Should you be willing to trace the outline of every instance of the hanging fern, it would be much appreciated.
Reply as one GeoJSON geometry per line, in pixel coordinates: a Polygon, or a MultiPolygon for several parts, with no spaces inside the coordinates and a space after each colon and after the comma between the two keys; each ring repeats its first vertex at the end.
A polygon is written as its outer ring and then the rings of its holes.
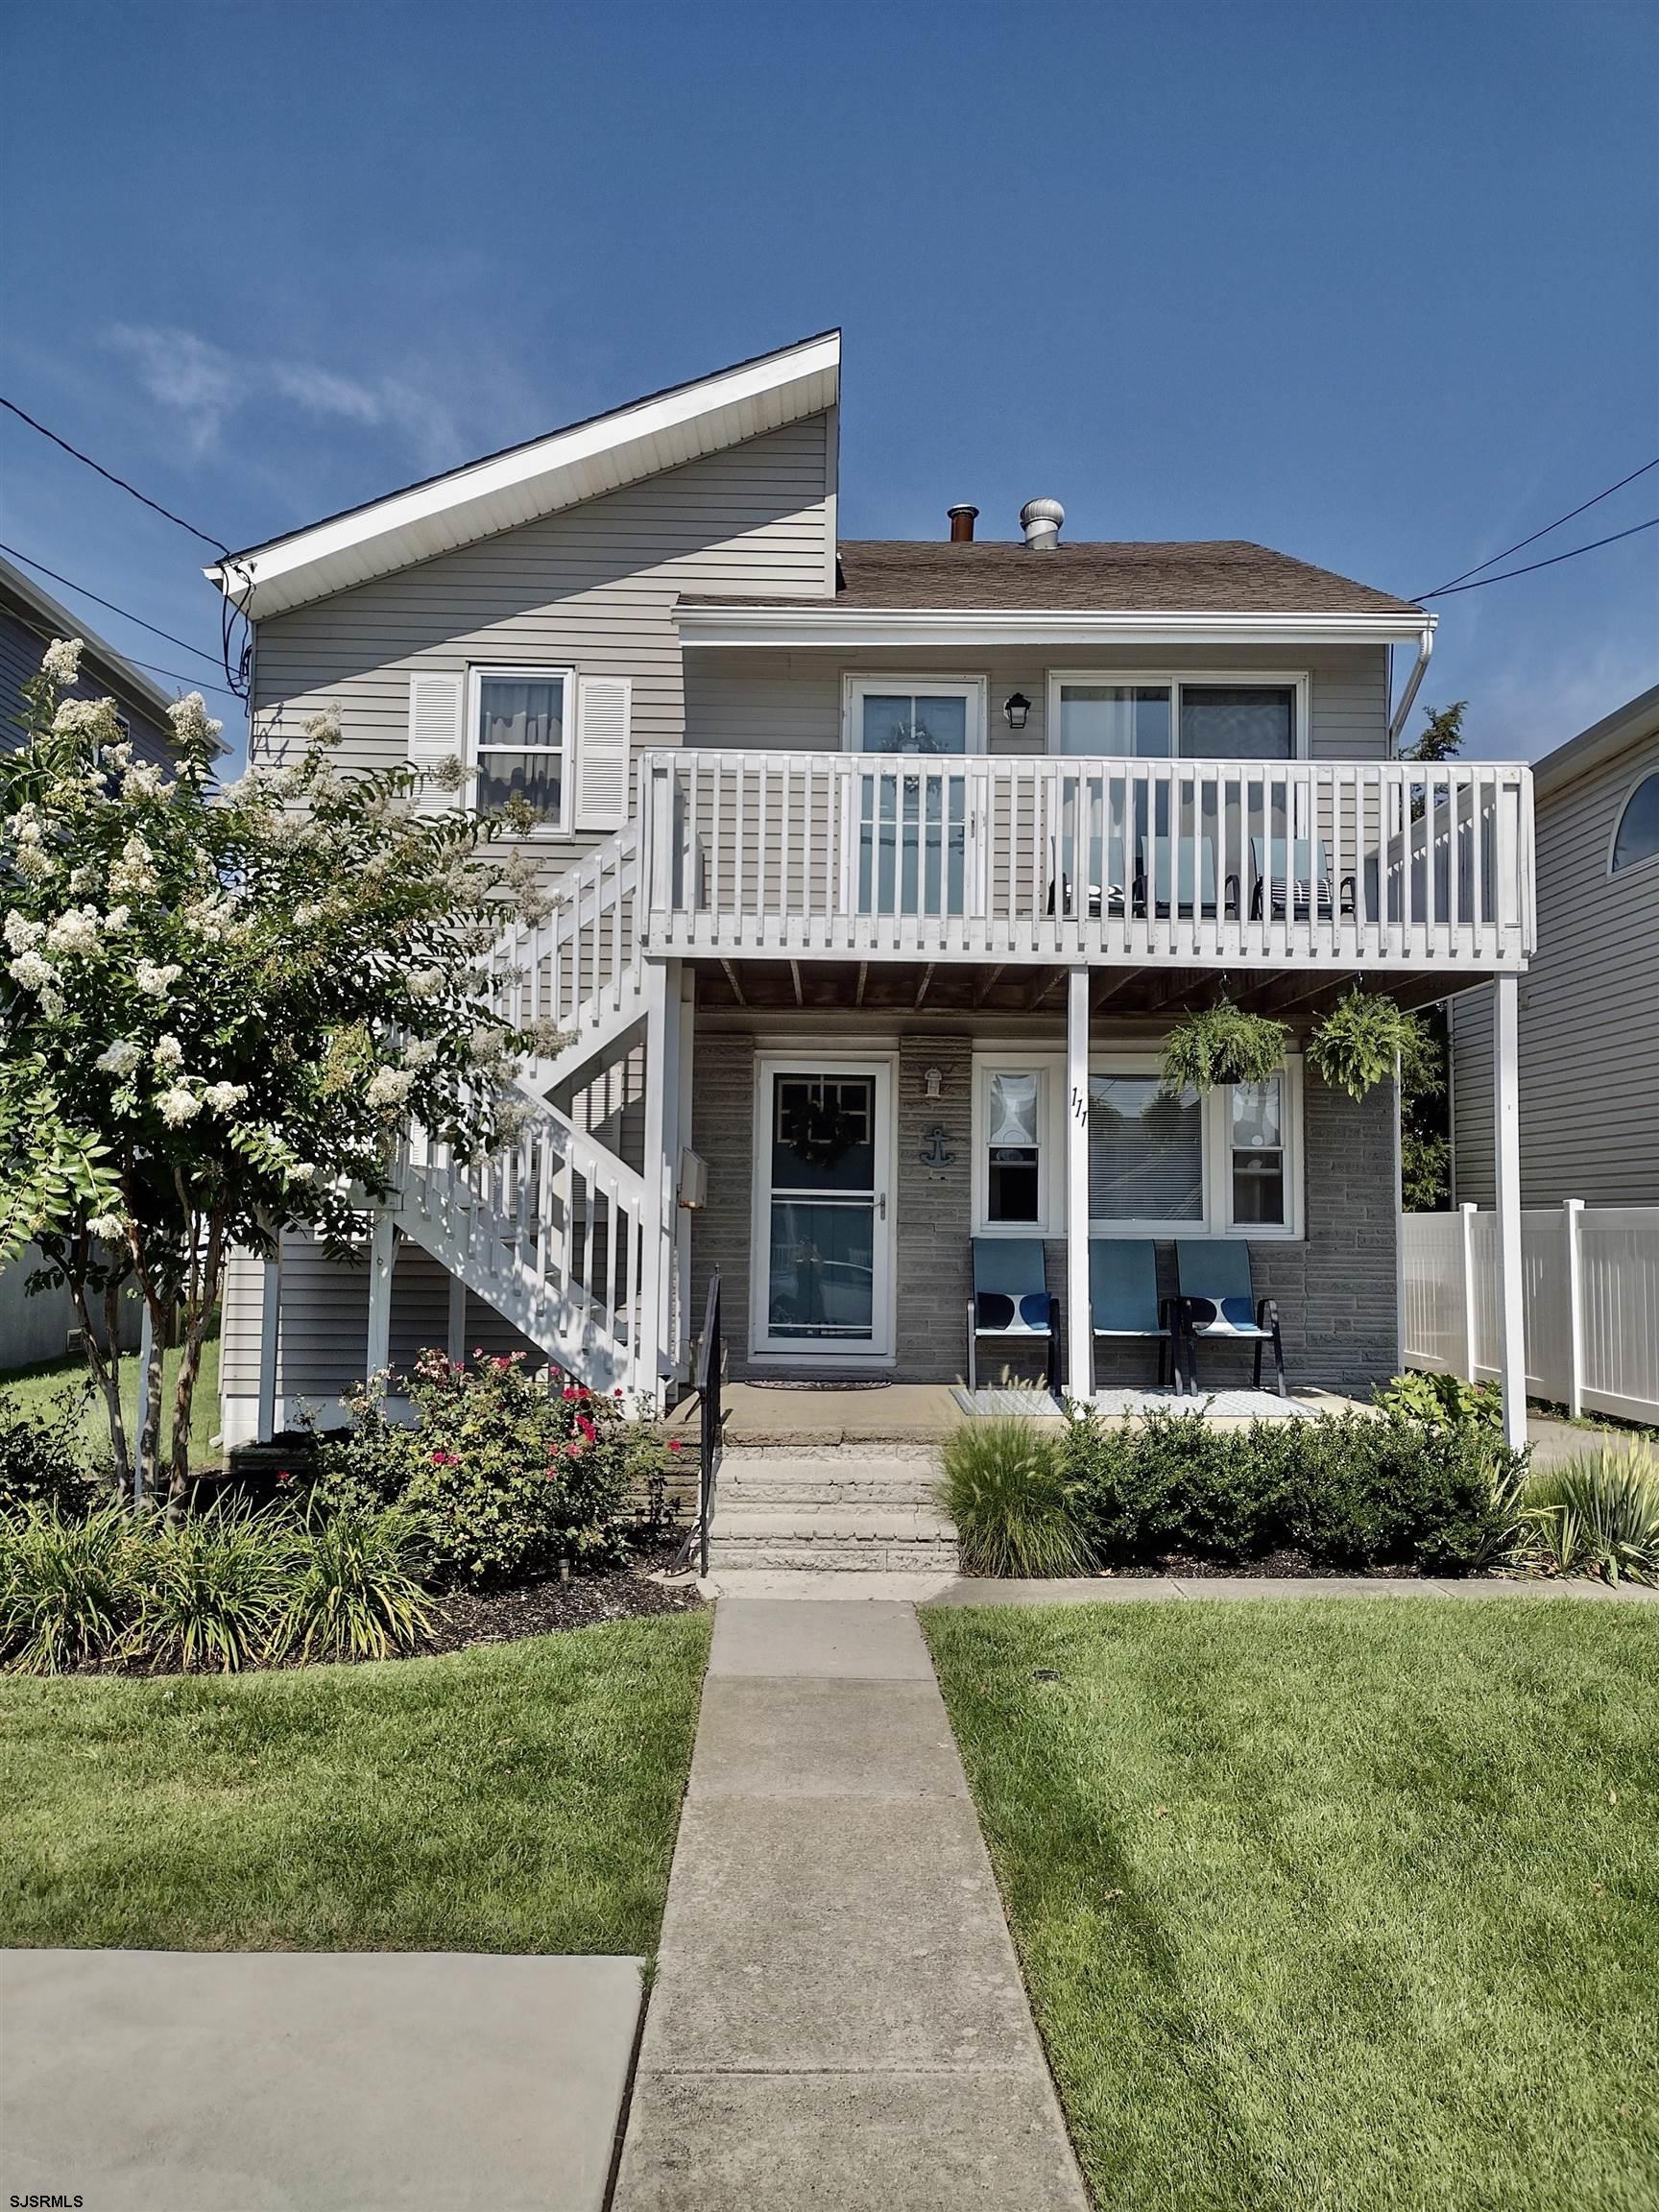
{"type": "Polygon", "coordinates": [[[1420,1024],[1385,995],[1368,992],[1355,984],[1313,1030],[1308,1044],[1308,1057],[1324,1082],[1358,1100],[1394,1074],[1397,1055],[1409,1058],[1422,1048],[1420,1024]]]}
{"type": "Polygon", "coordinates": [[[1289,1033],[1286,1024],[1244,1011],[1225,1000],[1210,1009],[1183,1017],[1170,1031],[1163,1051],[1163,1079],[1166,1090],[1177,1093],[1190,1088],[1202,1094],[1219,1086],[1266,1082],[1282,1066],[1289,1033]]]}

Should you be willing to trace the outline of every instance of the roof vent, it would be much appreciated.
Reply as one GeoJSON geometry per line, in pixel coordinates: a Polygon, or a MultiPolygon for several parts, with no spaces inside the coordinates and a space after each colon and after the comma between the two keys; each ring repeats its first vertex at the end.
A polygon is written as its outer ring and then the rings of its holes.
{"type": "Polygon", "coordinates": [[[1027,546],[1039,550],[1054,549],[1058,542],[1060,530],[1065,520],[1065,510],[1058,500],[1047,498],[1036,498],[1026,502],[1021,511],[1020,518],[1027,546]]]}
{"type": "Polygon", "coordinates": [[[957,503],[947,509],[950,527],[950,543],[973,542],[974,534],[974,523],[979,512],[976,506],[966,503],[957,503]]]}

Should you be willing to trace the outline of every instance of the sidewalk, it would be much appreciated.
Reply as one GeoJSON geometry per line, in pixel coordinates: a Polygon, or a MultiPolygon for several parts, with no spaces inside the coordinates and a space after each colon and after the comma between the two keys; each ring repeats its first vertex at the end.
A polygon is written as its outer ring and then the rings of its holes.
{"type": "Polygon", "coordinates": [[[726,1598],[720,1606],[614,2205],[616,2212],[689,2212],[740,2203],[751,2212],[1084,2212],[1085,2200],[945,1711],[911,1606],[888,1601],[861,1605],[726,1598]]]}

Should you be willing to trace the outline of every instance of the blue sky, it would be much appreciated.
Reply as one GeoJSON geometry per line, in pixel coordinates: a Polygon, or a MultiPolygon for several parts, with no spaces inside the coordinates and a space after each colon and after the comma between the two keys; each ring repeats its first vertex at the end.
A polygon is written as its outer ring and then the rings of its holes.
{"type": "MultiPolygon", "coordinates": [[[[1250,537],[1406,594],[1441,583],[1659,453],[1659,7],[1623,4],[1016,5],[559,5],[59,0],[6,10],[0,390],[174,509],[239,546],[470,456],[832,324],[845,326],[842,521],[846,536],[935,536],[951,499],[979,504],[982,535],[1013,536],[1026,495],[1061,496],[1074,538],[1250,537]]],[[[1533,757],[1659,676],[1659,530],[1520,581],[1447,600],[1426,702],[1468,695],[1472,752],[1533,757]]],[[[218,615],[190,541],[0,417],[0,540],[212,651],[218,615]]],[[[1659,469],[1522,556],[1530,560],[1659,514],[1659,469]]],[[[138,659],[212,673],[116,616],[86,609],[91,624],[138,659]]]]}

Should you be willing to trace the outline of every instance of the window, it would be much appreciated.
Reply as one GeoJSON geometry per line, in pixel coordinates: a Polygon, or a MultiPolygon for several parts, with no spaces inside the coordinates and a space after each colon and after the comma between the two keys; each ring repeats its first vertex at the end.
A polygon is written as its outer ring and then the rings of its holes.
{"type": "Polygon", "coordinates": [[[1623,809],[1615,834],[1609,873],[1616,874],[1653,859],[1659,853],[1659,770],[1643,777],[1623,809]]]}
{"type": "Polygon", "coordinates": [[[927,678],[889,677],[853,677],[846,680],[845,721],[847,750],[877,754],[927,756],[960,756],[984,750],[984,682],[927,678]]]}
{"type": "Polygon", "coordinates": [[[1112,681],[1096,672],[1049,673],[1050,749],[1065,755],[1116,757],[1179,757],[1202,759],[1291,759],[1306,750],[1308,679],[1300,675],[1235,676],[1194,682],[1172,675],[1112,681]]]}
{"type": "Polygon", "coordinates": [[[1120,1228],[1170,1224],[1198,1229],[1205,1219],[1204,1104],[1194,1091],[1167,1093],[1158,1073],[1091,1073],[1089,1111],[1089,1212],[1092,1225],[1120,1228]]]}
{"type": "Polygon", "coordinates": [[[480,811],[496,811],[515,799],[523,800],[541,826],[557,830],[566,827],[570,803],[570,672],[557,669],[482,668],[473,670],[471,709],[473,803],[480,811]]]}
{"type": "Polygon", "coordinates": [[[1231,1222],[1240,1228],[1286,1226],[1286,1120],[1283,1080],[1276,1076],[1264,1083],[1233,1087],[1230,1096],[1231,1222]]]}
{"type": "Polygon", "coordinates": [[[995,1224],[1041,1225],[1044,1215],[1042,1183],[1042,1107],[1043,1076],[1039,1070],[991,1070],[986,1121],[986,1221],[995,1224]]]}

